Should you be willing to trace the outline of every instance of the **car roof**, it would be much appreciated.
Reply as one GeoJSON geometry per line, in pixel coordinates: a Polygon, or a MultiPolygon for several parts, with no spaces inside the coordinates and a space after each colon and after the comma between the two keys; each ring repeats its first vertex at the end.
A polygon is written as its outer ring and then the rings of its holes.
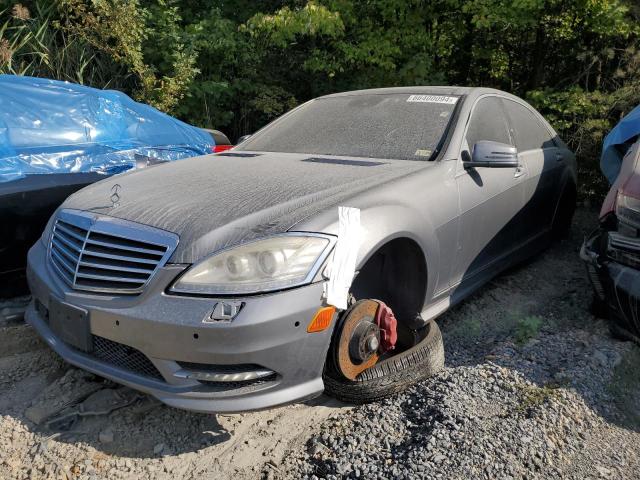
{"type": "Polygon", "coordinates": [[[343,96],[365,95],[386,94],[432,94],[455,95],[462,95],[492,93],[510,96],[508,93],[495,89],[480,87],[441,86],[409,86],[407,87],[396,87],[369,89],[343,92],[327,95],[319,98],[327,98],[343,96]]]}

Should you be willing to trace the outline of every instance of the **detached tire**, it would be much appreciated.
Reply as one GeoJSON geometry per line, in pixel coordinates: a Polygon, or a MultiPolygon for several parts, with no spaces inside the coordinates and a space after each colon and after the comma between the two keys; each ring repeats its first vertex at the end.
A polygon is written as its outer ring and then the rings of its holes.
{"type": "Polygon", "coordinates": [[[414,346],[402,352],[383,360],[363,372],[353,381],[344,377],[335,363],[336,338],[333,339],[328,353],[323,377],[326,393],[333,397],[345,402],[360,404],[375,401],[401,391],[413,384],[431,376],[441,370],[444,365],[444,350],[442,336],[437,324],[433,320],[428,322],[423,331],[424,338],[414,346]]]}

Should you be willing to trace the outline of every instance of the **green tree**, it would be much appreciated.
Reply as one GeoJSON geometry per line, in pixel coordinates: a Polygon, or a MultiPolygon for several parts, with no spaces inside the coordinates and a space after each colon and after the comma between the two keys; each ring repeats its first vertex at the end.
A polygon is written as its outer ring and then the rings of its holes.
{"type": "MultiPolygon", "coordinates": [[[[626,113],[640,102],[640,5],[631,0],[437,0],[272,0],[256,1],[136,0],[24,0],[22,5],[10,0],[0,0],[0,72],[46,76],[122,90],[196,125],[222,129],[233,138],[250,133],[297,104],[326,93],[355,89],[403,85],[455,84],[499,87],[528,99],[547,116],[571,147],[577,151],[585,179],[599,179],[597,161],[603,136],[626,113]]],[[[595,193],[595,183],[587,186],[585,193],[595,193]]]]}

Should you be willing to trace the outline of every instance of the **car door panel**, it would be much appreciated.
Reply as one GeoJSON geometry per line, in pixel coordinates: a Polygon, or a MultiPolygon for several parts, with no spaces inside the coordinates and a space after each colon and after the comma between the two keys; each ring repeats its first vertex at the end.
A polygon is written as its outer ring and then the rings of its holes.
{"type": "Polygon", "coordinates": [[[562,166],[556,158],[557,148],[549,148],[542,150],[536,150],[524,153],[522,161],[526,164],[530,174],[525,185],[525,201],[524,210],[528,219],[526,231],[526,236],[529,238],[541,233],[546,229],[550,228],[557,199],[558,180],[561,174],[560,170],[562,166]]]}
{"type": "Polygon", "coordinates": [[[481,140],[489,140],[512,144],[500,97],[488,96],[478,100],[472,112],[466,136],[466,145],[462,151],[457,178],[460,200],[460,231],[454,281],[459,282],[466,278],[470,278],[489,266],[522,240],[521,215],[524,199],[524,184],[528,176],[527,168],[463,168],[462,158],[470,158],[471,144],[481,140]]]}
{"type": "Polygon", "coordinates": [[[506,99],[504,103],[510,127],[510,131],[518,149],[520,161],[528,169],[528,177],[524,185],[524,200],[523,215],[526,220],[522,225],[524,238],[529,239],[546,231],[551,225],[558,195],[559,181],[564,162],[561,150],[555,145],[549,132],[540,122],[534,113],[521,103],[506,99]]]}
{"type": "Polygon", "coordinates": [[[524,198],[522,185],[527,174],[516,177],[514,169],[486,168],[460,174],[457,179],[459,187],[461,208],[460,221],[461,225],[456,273],[456,280],[461,281],[463,277],[472,277],[519,243],[519,225],[522,221],[521,210],[524,198]]]}

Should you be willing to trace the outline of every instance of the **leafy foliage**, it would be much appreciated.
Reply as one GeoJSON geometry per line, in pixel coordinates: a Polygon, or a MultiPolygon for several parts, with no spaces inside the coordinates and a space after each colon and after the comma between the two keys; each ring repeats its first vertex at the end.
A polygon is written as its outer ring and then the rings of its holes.
{"type": "Polygon", "coordinates": [[[534,316],[526,316],[518,319],[516,326],[515,335],[516,342],[522,345],[526,343],[530,340],[538,336],[540,329],[543,325],[543,321],[540,317],[534,316]]]}
{"type": "Polygon", "coordinates": [[[545,114],[567,142],[579,154],[586,184],[583,193],[591,195],[599,192],[597,164],[602,137],[628,110],[640,102],[640,6],[632,0],[439,0],[426,2],[418,0],[270,0],[261,1],[129,0],[0,0],[0,72],[52,77],[123,90],[148,103],[201,126],[221,128],[234,138],[251,132],[300,102],[328,92],[380,86],[446,84],[493,86],[525,97],[545,114]]]}

